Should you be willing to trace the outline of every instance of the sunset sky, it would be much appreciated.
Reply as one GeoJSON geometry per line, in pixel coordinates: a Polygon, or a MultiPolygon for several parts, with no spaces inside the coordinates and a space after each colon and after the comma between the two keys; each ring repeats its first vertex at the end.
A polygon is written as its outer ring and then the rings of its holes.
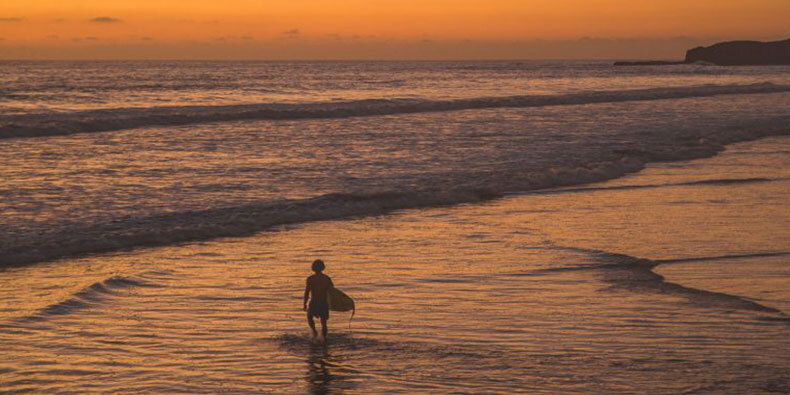
{"type": "Polygon", "coordinates": [[[681,57],[687,47],[727,39],[777,39],[790,35],[787,19],[790,14],[790,0],[380,0],[3,0],[0,4],[0,58],[228,58],[243,59],[426,58],[544,58],[681,57]]]}

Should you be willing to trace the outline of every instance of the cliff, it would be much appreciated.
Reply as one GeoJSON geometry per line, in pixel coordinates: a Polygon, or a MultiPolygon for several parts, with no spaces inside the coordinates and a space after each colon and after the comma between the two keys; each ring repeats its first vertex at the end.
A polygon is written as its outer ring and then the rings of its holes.
{"type": "Polygon", "coordinates": [[[689,50],[686,55],[685,63],[706,62],[718,65],[790,65],[790,39],[782,41],[770,42],[744,41],[737,41],[720,43],[707,47],[700,47],[689,50]]]}

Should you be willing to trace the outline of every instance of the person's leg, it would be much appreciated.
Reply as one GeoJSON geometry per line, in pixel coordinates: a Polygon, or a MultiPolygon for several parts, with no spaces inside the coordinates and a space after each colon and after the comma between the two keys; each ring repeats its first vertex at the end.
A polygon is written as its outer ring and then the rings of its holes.
{"type": "Polygon", "coordinates": [[[316,337],[317,335],[316,327],[315,326],[314,319],[311,313],[309,311],[307,315],[308,324],[310,328],[312,331],[313,337],[316,337]]]}
{"type": "Polygon", "coordinates": [[[328,332],[327,318],[323,316],[319,318],[320,319],[322,327],[322,335],[325,340],[328,332]]]}

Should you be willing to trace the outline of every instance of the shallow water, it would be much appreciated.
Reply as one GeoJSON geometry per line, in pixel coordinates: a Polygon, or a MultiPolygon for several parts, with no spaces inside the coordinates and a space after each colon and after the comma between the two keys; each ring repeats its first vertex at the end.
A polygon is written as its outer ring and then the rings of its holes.
{"type": "Polygon", "coordinates": [[[603,183],[515,195],[485,203],[404,211],[383,216],[282,226],[257,235],[51,262],[1,271],[0,382],[6,391],[243,393],[256,391],[293,392],[472,392],[765,393],[790,391],[790,305],[789,233],[790,138],[771,138],[730,146],[722,155],[707,159],[651,165],[640,173],[603,183]],[[327,346],[311,345],[301,307],[301,290],[311,259],[324,258],[336,285],[357,299],[358,312],[351,323],[347,314],[333,313],[327,346]]]}

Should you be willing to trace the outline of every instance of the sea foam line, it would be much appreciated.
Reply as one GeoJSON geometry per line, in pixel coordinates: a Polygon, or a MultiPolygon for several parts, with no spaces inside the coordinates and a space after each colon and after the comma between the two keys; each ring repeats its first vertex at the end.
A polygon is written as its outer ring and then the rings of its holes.
{"type": "Polygon", "coordinates": [[[404,114],[499,108],[519,108],[674,99],[743,94],[758,94],[790,92],[790,86],[766,83],[747,85],[713,85],[610,91],[595,91],[557,95],[528,95],[497,97],[485,97],[445,100],[407,99],[374,99],[333,102],[301,103],[271,103],[213,106],[172,106],[141,108],[120,108],[58,113],[38,113],[0,117],[0,138],[31,137],[123,130],[153,126],[171,126],[247,120],[279,120],[324,119],[404,114]]]}
{"type": "Polygon", "coordinates": [[[665,264],[679,264],[691,262],[728,260],[737,259],[743,260],[762,257],[786,256],[790,254],[785,252],[760,253],[673,259],[653,260],[599,250],[573,247],[554,246],[554,248],[580,252],[592,256],[599,263],[581,266],[543,269],[535,273],[547,273],[573,271],[595,271],[600,273],[603,281],[608,284],[615,290],[624,290],[632,292],[670,294],[686,298],[691,303],[698,306],[717,308],[743,310],[774,314],[773,320],[785,323],[790,323],[790,317],[784,312],[741,296],[688,287],[668,281],[654,270],[657,266],[665,264]]]}

